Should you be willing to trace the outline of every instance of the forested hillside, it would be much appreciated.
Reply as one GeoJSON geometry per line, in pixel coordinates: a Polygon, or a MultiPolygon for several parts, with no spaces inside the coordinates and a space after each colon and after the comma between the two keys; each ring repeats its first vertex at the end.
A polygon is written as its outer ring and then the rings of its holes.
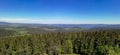
{"type": "Polygon", "coordinates": [[[16,34],[17,34],[17,32],[12,30],[10,30],[0,29],[0,37],[4,37],[13,36],[16,34]]]}
{"type": "Polygon", "coordinates": [[[68,54],[68,55],[72,54],[85,55],[120,55],[120,25],[116,25],[98,24],[75,24],[77,25],[71,24],[37,24],[28,24],[10,23],[3,23],[3,21],[0,25],[0,55],[44,55],[49,54],[47,55],[64,54],[68,54]]]}
{"type": "Polygon", "coordinates": [[[50,33],[38,34],[34,34],[17,37],[14,37],[0,38],[0,55],[43,55],[48,54],[48,55],[65,54],[71,54],[88,55],[120,55],[120,32],[114,31],[90,31],[92,32],[88,31],[90,32],[62,32],[50,33]]]}

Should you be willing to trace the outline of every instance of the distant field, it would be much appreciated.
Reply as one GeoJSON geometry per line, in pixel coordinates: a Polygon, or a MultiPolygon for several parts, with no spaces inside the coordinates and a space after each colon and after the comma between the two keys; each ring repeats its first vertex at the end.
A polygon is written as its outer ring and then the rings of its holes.
{"type": "Polygon", "coordinates": [[[16,35],[23,35],[27,34],[28,31],[24,28],[4,28],[7,30],[12,30],[17,32],[16,35]]]}

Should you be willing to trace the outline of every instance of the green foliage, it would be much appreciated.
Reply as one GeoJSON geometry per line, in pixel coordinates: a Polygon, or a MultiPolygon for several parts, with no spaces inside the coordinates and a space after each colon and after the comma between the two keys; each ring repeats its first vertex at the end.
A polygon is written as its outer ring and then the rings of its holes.
{"type": "Polygon", "coordinates": [[[6,37],[15,35],[16,31],[9,30],[1,29],[0,30],[0,37],[6,37]]]}
{"type": "Polygon", "coordinates": [[[14,36],[26,35],[28,32],[25,28],[5,28],[5,30],[11,30],[16,32],[14,36]]]}
{"type": "Polygon", "coordinates": [[[120,34],[119,32],[107,31],[94,31],[90,32],[62,32],[50,33],[38,34],[26,35],[18,37],[10,37],[0,38],[0,55],[45,55],[43,54],[54,55],[61,54],[63,55],[68,54],[68,55],[72,54],[76,53],[74,54],[85,55],[120,55],[120,34]]]}

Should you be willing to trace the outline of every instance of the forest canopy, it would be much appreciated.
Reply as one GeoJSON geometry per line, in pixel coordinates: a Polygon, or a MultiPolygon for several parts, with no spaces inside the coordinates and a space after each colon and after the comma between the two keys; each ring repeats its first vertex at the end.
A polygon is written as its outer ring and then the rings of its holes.
{"type": "Polygon", "coordinates": [[[50,55],[61,54],[73,54],[90,55],[119,55],[120,53],[120,32],[114,31],[90,31],[88,32],[60,32],[52,33],[36,34],[26,35],[18,37],[14,37],[0,38],[0,55],[42,55],[46,54],[50,55]]]}

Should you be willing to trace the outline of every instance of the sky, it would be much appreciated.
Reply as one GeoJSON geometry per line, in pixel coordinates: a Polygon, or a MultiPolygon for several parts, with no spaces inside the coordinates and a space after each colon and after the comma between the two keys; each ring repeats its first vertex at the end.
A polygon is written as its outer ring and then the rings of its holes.
{"type": "Polygon", "coordinates": [[[3,22],[20,23],[32,23],[49,24],[120,24],[120,0],[0,0],[0,21],[3,22]]]}

